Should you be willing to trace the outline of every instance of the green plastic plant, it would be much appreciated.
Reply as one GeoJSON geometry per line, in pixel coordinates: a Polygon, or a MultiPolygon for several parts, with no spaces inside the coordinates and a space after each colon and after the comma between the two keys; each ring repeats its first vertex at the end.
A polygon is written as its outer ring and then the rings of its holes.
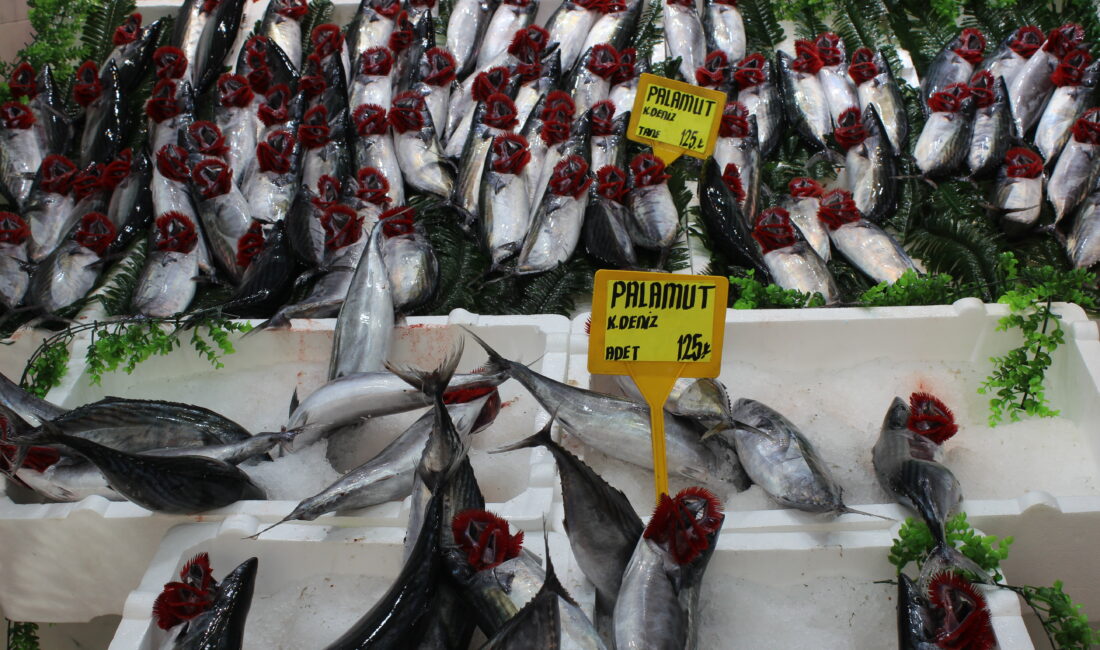
{"type": "MultiPolygon", "coordinates": [[[[1100,633],[1089,625],[1088,618],[1064,591],[1062,580],[1056,580],[1051,587],[1020,586],[1001,583],[1003,576],[999,571],[1000,563],[1007,558],[1013,537],[981,536],[968,524],[965,513],[959,513],[947,522],[946,530],[948,542],[992,575],[997,586],[1017,593],[1034,612],[1042,625],[1051,647],[1057,650],[1086,650],[1100,644],[1100,633]]],[[[900,571],[913,561],[920,568],[935,546],[935,542],[925,523],[907,517],[890,549],[889,561],[900,571]]]]}
{"type": "Polygon", "coordinates": [[[39,628],[38,624],[29,622],[18,622],[7,620],[7,646],[8,650],[37,650],[41,647],[37,632],[39,628]]]}
{"type": "Polygon", "coordinates": [[[858,302],[862,305],[870,307],[891,306],[910,306],[944,304],[954,301],[959,295],[959,291],[954,285],[954,279],[949,274],[940,274],[920,275],[912,270],[907,270],[894,284],[881,283],[867,290],[859,297],[858,302]]]}
{"type": "Polygon", "coordinates": [[[998,301],[1010,307],[1010,313],[999,320],[997,330],[1004,331],[1014,328],[1021,330],[1025,342],[1004,355],[990,358],[995,367],[977,392],[991,395],[989,422],[991,427],[1003,421],[1006,416],[1012,421],[1019,421],[1021,414],[1045,417],[1057,416],[1058,411],[1051,408],[1045,393],[1045,375],[1053,360],[1053,353],[1064,341],[1064,333],[1057,316],[1050,310],[1053,301],[1074,302],[1086,309],[1096,310],[1098,305],[1094,288],[1095,276],[1086,269],[1063,271],[1050,266],[1021,267],[1013,255],[1004,253],[1000,259],[1006,290],[998,301]]]}
{"type": "Polygon", "coordinates": [[[808,294],[793,290],[786,290],[774,284],[764,284],[754,278],[754,272],[750,270],[745,277],[730,276],[731,289],[736,297],[732,302],[731,307],[737,309],[821,307],[825,305],[824,297],[820,293],[808,294]]]}

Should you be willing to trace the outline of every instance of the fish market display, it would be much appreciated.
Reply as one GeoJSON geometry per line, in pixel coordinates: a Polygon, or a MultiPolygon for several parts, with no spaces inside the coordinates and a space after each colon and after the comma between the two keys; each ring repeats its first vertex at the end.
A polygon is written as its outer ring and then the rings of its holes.
{"type": "Polygon", "coordinates": [[[930,113],[917,141],[913,152],[918,166],[923,174],[930,177],[948,175],[959,169],[967,155],[975,106],[969,86],[964,82],[950,85],[932,94],[927,105],[930,113]]]}
{"type": "Polygon", "coordinates": [[[905,271],[917,269],[912,260],[897,241],[887,232],[862,216],[856,207],[850,193],[845,190],[834,190],[821,197],[817,215],[828,231],[832,247],[864,273],[877,282],[894,283],[905,271]]]}
{"type": "Polygon", "coordinates": [[[995,198],[996,207],[1002,211],[1002,226],[1008,234],[1016,234],[1026,231],[1035,224],[1039,217],[1043,202],[1044,184],[1042,159],[1035,151],[1022,147],[1016,147],[1007,151],[998,174],[995,198]]]}
{"type": "Polygon", "coordinates": [[[764,209],[757,217],[752,234],[760,248],[774,282],[785,289],[793,289],[809,295],[820,294],[827,304],[837,300],[838,292],[835,282],[824,261],[807,241],[797,237],[789,213],[781,207],[764,209]]]}
{"type": "Polygon", "coordinates": [[[1074,124],[1071,137],[1065,146],[1049,178],[1046,196],[1054,210],[1056,223],[1070,214],[1084,199],[1100,174],[1100,108],[1092,108],[1085,112],[1074,124]]]}
{"type": "Polygon", "coordinates": [[[1008,102],[1007,88],[1002,80],[994,81],[992,75],[986,71],[978,71],[970,81],[969,89],[975,103],[975,112],[967,158],[967,165],[973,177],[987,176],[996,170],[1008,149],[1012,132],[1012,117],[1011,108],[1008,102]]]}
{"type": "Polygon", "coordinates": [[[956,84],[967,85],[973,74],[975,65],[981,63],[986,45],[986,39],[982,32],[973,28],[966,28],[944,46],[929,66],[923,77],[920,90],[926,113],[937,110],[933,105],[932,101],[936,93],[942,92],[956,84]]]}

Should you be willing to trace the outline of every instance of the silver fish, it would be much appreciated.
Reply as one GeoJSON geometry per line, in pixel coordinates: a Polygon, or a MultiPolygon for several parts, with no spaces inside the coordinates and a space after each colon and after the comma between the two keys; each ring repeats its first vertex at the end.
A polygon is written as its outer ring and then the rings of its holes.
{"type": "Polygon", "coordinates": [[[707,47],[708,51],[718,50],[724,52],[731,63],[742,60],[746,54],[747,41],[742,16],[734,0],[707,0],[702,18],[707,47]]]}
{"type": "Polygon", "coordinates": [[[352,281],[352,286],[338,316],[335,328],[333,348],[328,375],[330,380],[357,373],[380,371],[388,354],[394,322],[393,294],[384,262],[383,245],[383,222],[379,222],[373,229],[352,281]]]}
{"type": "Polygon", "coordinates": [[[999,167],[1009,147],[1013,125],[1011,107],[1008,102],[1007,88],[1002,78],[993,83],[993,78],[985,72],[977,72],[971,82],[971,88],[973,95],[977,89],[991,94],[978,97],[971,134],[967,163],[972,177],[982,177],[990,174],[999,167]]]}
{"type": "Polygon", "coordinates": [[[982,63],[981,69],[990,71],[994,79],[1001,77],[1005,80],[1006,85],[1011,85],[1015,78],[1020,72],[1027,61],[1044,43],[1046,36],[1037,26],[1022,26],[1008,35],[994,53],[987,57],[982,63]]]}
{"type": "Polygon", "coordinates": [[[448,199],[454,190],[454,176],[451,166],[444,158],[424,98],[412,91],[399,94],[394,98],[390,118],[394,131],[394,142],[399,166],[403,173],[405,182],[418,190],[448,199]]]}
{"type": "Polygon", "coordinates": [[[355,140],[356,164],[359,169],[368,167],[379,170],[387,180],[389,195],[395,205],[403,205],[405,201],[404,183],[394,139],[391,135],[386,115],[386,109],[381,106],[365,104],[357,107],[353,114],[357,136],[355,140]]]}
{"type": "Polygon", "coordinates": [[[1075,268],[1088,268],[1100,262],[1100,190],[1094,189],[1077,210],[1072,231],[1066,241],[1066,247],[1075,268]]]}
{"type": "Polygon", "coordinates": [[[974,105],[973,99],[968,95],[969,91],[962,83],[951,87],[937,94],[932,101],[935,106],[947,110],[934,110],[929,114],[913,151],[913,155],[923,175],[931,177],[948,175],[956,170],[964,163],[968,150],[974,105]],[[936,103],[938,98],[945,98],[942,104],[936,103]]]}
{"type": "Polygon", "coordinates": [[[15,477],[24,483],[34,492],[48,500],[56,502],[78,502],[90,496],[99,496],[110,501],[126,501],[123,497],[111,488],[100,470],[90,463],[80,462],[75,464],[55,463],[41,472],[24,467],[16,470],[15,477]]]}
{"type": "Polygon", "coordinates": [[[749,114],[742,127],[739,121],[731,131],[726,131],[725,125],[730,112],[742,111],[742,115],[747,114],[742,106],[735,101],[726,105],[727,112],[723,119],[724,123],[719,135],[730,134],[718,138],[713,157],[725,174],[731,164],[735,166],[745,195],[739,201],[740,208],[749,220],[755,218],[759,205],[759,176],[761,168],[761,154],[758,144],[758,128],[755,116],[749,114]]]}
{"type": "Polygon", "coordinates": [[[533,111],[541,99],[557,86],[562,72],[559,52],[555,50],[539,63],[539,72],[537,78],[525,80],[521,76],[521,84],[516,93],[515,102],[517,113],[517,120],[521,127],[526,125],[533,111]]]}
{"type": "Polygon", "coordinates": [[[211,12],[205,11],[205,0],[186,0],[181,6],[175,18],[172,43],[183,52],[187,62],[187,68],[182,78],[189,81],[193,80],[197,59],[198,45],[205,27],[211,16],[211,12]]]}
{"type": "MultiPolygon", "coordinates": [[[[339,178],[347,177],[351,170],[352,154],[348,147],[346,130],[348,114],[345,107],[333,113],[323,104],[319,104],[306,111],[299,129],[299,137],[302,142],[302,173],[300,182],[308,186],[316,186],[322,177],[339,178]]],[[[287,212],[282,212],[284,219],[287,212]]]]}
{"type": "Polygon", "coordinates": [[[482,177],[494,138],[509,132],[516,126],[515,106],[506,96],[493,94],[486,102],[479,102],[475,112],[474,125],[471,129],[462,150],[457,180],[455,184],[452,202],[465,216],[467,223],[474,223],[481,213],[480,200],[482,177]]]}
{"type": "Polygon", "coordinates": [[[620,72],[613,80],[612,86],[609,92],[609,98],[615,106],[616,113],[623,113],[630,112],[633,108],[640,73],[645,71],[641,62],[624,64],[622,52],[620,54],[620,72]]]}
{"type": "MultiPolygon", "coordinates": [[[[490,551],[490,544],[500,549],[499,536],[489,544],[481,544],[476,531],[485,528],[492,513],[476,512],[461,515],[456,523],[452,523],[470,532],[456,537],[457,547],[446,552],[446,559],[452,576],[461,587],[462,593],[470,600],[472,613],[477,618],[478,624],[489,636],[493,636],[537,595],[545,580],[545,572],[540,559],[526,549],[520,547],[517,555],[497,564],[482,568],[471,564],[468,559],[471,552],[476,553],[480,550],[490,551]]],[[[522,541],[511,535],[514,544],[522,541]]]]}
{"type": "MultiPolygon", "coordinates": [[[[351,470],[335,482],[317,494],[302,500],[279,523],[298,520],[311,521],[326,513],[358,509],[405,498],[411,493],[414,481],[414,474],[435,421],[435,412],[428,411],[370,460],[351,470]]],[[[465,437],[470,434],[489,398],[485,396],[469,402],[447,406],[458,435],[465,437]]]]}
{"type": "Polygon", "coordinates": [[[588,177],[588,165],[583,156],[587,153],[586,133],[577,138],[576,132],[570,140],[574,145],[567,148],[568,153],[555,165],[548,183],[550,191],[543,196],[534,214],[530,231],[525,239],[516,267],[516,274],[528,274],[548,271],[567,261],[572,256],[580,237],[591,181],[588,177]]]}
{"type": "Polygon", "coordinates": [[[302,67],[302,42],[301,21],[309,10],[307,0],[271,0],[260,31],[261,35],[265,36],[275,43],[286,55],[296,71],[302,67]]]}
{"type": "Polygon", "coordinates": [[[36,121],[34,114],[27,105],[11,102],[0,108],[0,184],[5,193],[13,199],[17,207],[24,208],[30,196],[34,181],[44,159],[47,145],[44,132],[35,127],[36,121]]]}
{"type": "MultiPolygon", "coordinates": [[[[1086,197],[1100,174],[1100,143],[1095,144],[1078,140],[1076,136],[1070,138],[1059,157],[1047,184],[1047,197],[1054,208],[1056,223],[1071,213],[1086,197]]],[[[1077,120],[1079,124],[1100,122],[1100,108],[1092,108],[1077,120]]]]}
{"type": "Polygon", "coordinates": [[[540,204],[553,169],[561,159],[563,147],[567,145],[574,128],[580,124],[574,118],[573,103],[567,94],[561,91],[553,91],[541,99],[532,112],[520,134],[529,142],[530,162],[522,171],[526,179],[529,198],[528,204],[535,210],[540,204]]]}
{"type": "Polygon", "coordinates": [[[627,221],[628,229],[635,244],[647,248],[659,249],[664,257],[675,242],[680,231],[680,218],[667,183],[668,178],[663,161],[651,154],[638,154],[630,164],[631,178],[629,197],[632,218],[627,221]]]}
{"type": "Polygon", "coordinates": [[[26,293],[30,282],[27,247],[30,229],[27,223],[17,214],[10,212],[0,212],[0,305],[8,309],[13,309],[21,304],[26,293]]]}
{"type": "Polygon", "coordinates": [[[400,224],[390,221],[393,233],[387,237],[383,245],[383,255],[393,291],[394,308],[401,313],[407,313],[430,300],[436,292],[439,280],[438,260],[426,235],[415,226],[407,223],[400,224]]]}
{"type": "Polygon", "coordinates": [[[445,125],[451,93],[451,88],[454,84],[455,76],[454,72],[456,65],[453,57],[446,49],[435,47],[426,51],[419,65],[417,80],[411,89],[421,95],[427,104],[432,123],[438,131],[439,125],[445,125]]]}
{"type": "MultiPolygon", "coordinates": [[[[0,405],[12,411],[19,417],[36,426],[46,420],[52,420],[68,412],[68,410],[38,397],[26,391],[6,376],[0,373],[0,405]]],[[[9,417],[9,425],[15,418],[9,417]]]]}
{"type": "Polygon", "coordinates": [[[835,190],[822,197],[818,217],[827,227],[832,246],[860,270],[877,282],[894,283],[906,270],[916,270],[916,266],[897,240],[877,225],[863,218],[856,209],[849,193],[843,190],[835,190]]]}
{"type": "Polygon", "coordinates": [[[861,117],[862,127],[867,136],[862,142],[847,149],[845,160],[847,189],[852,193],[857,209],[870,221],[879,223],[895,213],[897,199],[897,170],[893,149],[886,136],[884,127],[873,105],[861,117]]]}
{"type": "Polygon", "coordinates": [[[224,160],[209,158],[197,164],[193,171],[194,186],[198,198],[197,209],[207,235],[213,256],[219,267],[235,284],[239,283],[245,270],[238,262],[238,249],[241,238],[247,234],[253,222],[247,200],[232,181],[232,171],[224,160]]]}
{"type": "Polygon", "coordinates": [[[254,159],[257,140],[257,124],[261,124],[256,113],[263,99],[254,94],[245,77],[226,74],[219,78],[217,85],[219,99],[214,108],[214,121],[225,138],[228,146],[226,159],[232,172],[233,182],[240,185],[247,164],[254,159]]]}
{"type": "MultiPolygon", "coordinates": [[[[767,158],[778,144],[783,120],[783,102],[777,85],[773,66],[763,55],[758,53],[749,56],[737,64],[737,68],[734,73],[734,78],[738,87],[737,100],[743,104],[748,115],[756,117],[760,155],[767,158]]],[[[729,5],[719,5],[725,8],[729,5]]]]}
{"type": "MultiPolygon", "coordinates": [[[[949,41],[934,58],[921,82],[922,105],[926,114],[934,110],[928,104],[934,94],[945,90],[954,83],[966,84],[973,74],[975,64],[981,61],[981,56],[986,44],[984,35],[978,29],[966,28],[961,31],[959,35],[949,41]]],[[[1013,107],[1018,103],[1013,100],[1013,107]]]]}
{"type": "Polygon", "coordinates": [[[610,100],[605,100],[593,106],[591,113],[591,136],[590,140],[591,160],[591,167],[594,173],[608,165],[622,168],[626,166],[626,131],[630,118],[630,111],[616,116],[614,105],[610,100]]]}
{"type": "Polygon", "coordinates": [[[562,70],[571,70],[578,59],[584,51],[583,47],[589,32],[599,16],[598,11],[588,9],[585,5],[577,3],[572,0],[564,0],[553,13],[547,21],[545,26],[549,34],[549,45],[557,43],[561,58],[562,70]]]}
{"type": "Polygon", "coordinates": [[[483,41],[483,37],[493,11],[494,3],[490,0],[456,0],[451,10],[447,25],[446,38],[447,48],[454,56],[456,63],[456,75],[460,78],[465,78],[477,67],[478,49],[483,41]]]}
{"type": "Polygon", "coordinates": [[[835,34],[827,32],[818,36],[815,42],[824,64],[817,74],[826,98],[833,123],[837,125],[840,115],[847,109],[859,106],[856,87],[848,73],[846,51],[843,41],[835,34]]]}
{"type": "Polygon", "coordinates": [[[122,176],[112,191],[106,214],[118,231],[115,240],[107,250],[108,255],[114,255],[122,252],[136,238],[145,234],[153,217],[152,193],[151,186],[153,171],[153,165],[144,150],[140,150],[136,153],[125,149],[116,160],[107,165],[105,180],[109,178],[108,184],[114,183],[118,177],[122,176]]]}
{"type": "MultiPolygon", "coordinates": [[[[1100,75],[1100,60],[1083,70],[1077,84],[1067,83],[1056,87],[1039,120],[1034,137],[1034,144],[1050,168],[1069,139],[1074,123],[1083,113],[1094,95],[1100,75]]],[[[1082,56],[1084,52],[1076,52],[1067,57],[1082,56]]]]}
{"type": "Polygon", "coordinates": [[[694,2],[677,2],[663,2],[662,7],[663,26],[665,35],[665,50],[669,59],[680,58],[679,72],[683,80],[692,83],[697,68],[703,65],[707,53],[703,28],[694,2]]]}
{"type": "Polygon", "coordinates": [[[475,69],[482,70],[492,66],[497,57],[506,52],[514,34],[532,23],[538,10],[539,0],[504,0],[498,5],[489,22],[485,32],[482,36],[475,69]]]}
{"type": "Polygon", "coordinates": [[[618,2],[609,4],[608,8],[612,10],[600,15],[593,25],[582,46],[580,51],[584,52],[601,43],[608,43],[618,50],[624,49],[628,44],[628,40],[636,31],[638,22],[645,4],[643,0],[621,0],[618,2]]]}
{"type": "Polygon", "coordinates": [[[187,216],[180,213],[169,212],[161,215],[154,225],[152,245],[132,298],[133,307],[136,312],[151,317],[165,318],[185,311],[196,293],[196,279],[199,275],[199,239],[203,236],[196,223],[187,216]]]}
{"type": "Polygon", "coordinates": [[[288,431],[259,433],[243,440],[211,445],[182,447],[173,447],[154,449],[142,452],[143,455],[162,457],[197,456],[219,460],[234,465],[265,455],[277,445],[288,445],[301,431],[290,430],[288,431]]]}
{"type": "MultiPolygon", "coordinates": [[[[401,7],[401,3],[396,0],[361,0],[355,15],[346,30],[346,43],[349,59],[353,62],[358,62],[364,53],[375,48],[388,48],[390,37],[395,28],[394,21],[401,7]]],[[[359,105],[354,101],[350,101],[351,106],[359,105]]],[[[389,106],[387,101],[383,106],[389,106]]]]}
{"type": "MultiPolygon", "coordinates": [[[[598,194],[590,198],[584,220],[583,240],[588,253],[610,267],[615,268],[633,268],[639,265],[632,238],[628,229],[628,223],[632,218],[628,208],[617,200],[598,194]]],[[[625,182],[626,173],[617,168],[616,172],[625,182]]]]}
{"type": "MultiPolygon", "coordinates": [[[[362,222],[353,228],[357,231],[361,231],[370,232],[381,217],[394,202],[391,196],[393,190],[389,181],[380,170],[370,167],[362,167],[354,176],[350,176],[343,182],[339,200],[342,205],[352,209],[362,222]]],[[[340,242],[331,242],[331,238],[326,234],[326,241],[330,241],[327,248],[331,250],[347,245],[350,240],[342,237],[340,242]]],[[[334,232],[350,226],[342,223],[334,232]]],[[[351,238],[358,242],[360,237],[358,232],[351,238]]],[[[330,208],[344,213],[330,204],[330,208]]],[[[333,190],[327,194],[336,194],[333,190]]],[[[321,182],[318,187],[324,187],[321,182]]],[[[327,178],[322,180],[330,182],[327,178]]]]}
{"type": "Polygon", "coordinates": [[[664,494],[647,530],[639,540],[623,575],[619,595],[614,612],[615,645],[620,650],[642,650],[646,648],[688,649],[696,647],[698,599],[704,572],[716,545],[724,517],[715,498],[709,493],[693,489],[681,492],[674,500],[664,494]],[[686,551],[683,545],[689,537],[693,540],[692,551],[686,551]],[[670,528],[668,532],[657,530],[662,523],[670,528]]]}
{"type": "Polygon", "coordinates": [[[831,254],[828,233],[824,226],[817,218],[820,196],[824,193],[821,187],[814,179],[804,178],[795,178],[790,183],[791,194],[783,201],[782,206],[788,213],[792,224],[798,229],[802,236],[824,262],[828,262],[831,254]]]}
{"type": "MultiPolygon", "coordinates": [[[[490,94],[503,93],[510,98],[515,95],[516,79],[511,75],[510,68],[502,64],[468,78],[459,89],[452,93],[448,111],[448,127],[445,151],[448,158],[457,159],[462,156],[465,144],[474,121],[477,105],[487,100],[490,94]],[[485,88],[480,90],[475,98],[475,87],[484,84],[485,88]]],[[[511,58],[509,54],[504,58],[511,58]]]]}
{"type": "MultiPolygon", "coordinates": [[[[64,100],[54,78],[51,66],[47,64],[42,66],[33,82],[37,93],[30,99],[29,105],[46,136],[47,151],[51,153],[64,152],[73,136],[73,127],[65,110],[64,100]]],[[[12,83],[18,78],[21,69],[28,73],[24,81],[28,84],[32,83],[33,68],[26,64],[21,64],[12,72],[12,83]]],[[[159,35],[160,27],[158,22],[146,29],[147,35],[155,32],[159,35]]],[[[111,68],[109,61],[103,65],[104,70],[111,68]]]]}
{"type": "Polygon", "coordinates": [[[300,185],[303,160],[302,141],[293,134],[297,128],[296,119],[271,131],[256,146],[256,164],[253,172],[242,182],[241,190],[245,197],[252,215],[259,215],[267,221],[280,221],[286,218],[300,185]]]}
{"type": "Polygon", "coordinates": [[[1052,30],[1043,46],[1030,57],[1009,86],[1009,95],[1018,134],[1023,137],[1040,118],[1046,104],[1054,89],[1054,83],[1052,77],[1062,59],[1078,47],[1084,39],[1084,32],[1081,27],[1073,24],[1067,24],[1052,30]]]}
{"type": "Polygon", "coordinates": [[[781,49],[776,55],[778,74],[783,91],[782,95],[787,114],[788,120],[809,144],[822,150],[826,147],[825,138],[832,130],[832,121],[823,87],[815,73],[798,71],[795,66],[803,65],[793,58],[781,49]]]}
{"type": "Polygon", "coordinates": [[[572,75],[566,89],[573,99],[576,113],[583,114],[598,103],[607,99],[610,91],[610,81],[618,71],[617,54],[612,46],[605,44],[598,44],[586,51],[572,75]]]}
{"type": "Polygon", "coordinates": [[[843,502],[841,488],[812,444],[798,428],[781,414],[766,405],[751,399],[740,399],[733,405],[732,412],[734,417],[755,427],[757,431],[738,428],[732,430],[738,454],[748,474],[769,496],[782,505],[809,512],[832,513],[838,514],[852,511],[843,502]]]}
{"type": "Polygon", "coordinates": [[[70,306],[88,294],[99,277],[102,267],[101,257],[95,250],[104,250],[114,238],[114,227],[103,213],[90,213],[82,216],[75,233],[41,262],[32,277],[29,292],[30,301],[48,313],[55,313],[60,309],[70,306]]]}
{"type": "Polygon", "coordinates": [[[481,217],[478,221],[481,229],[481,237],[488,249],[494,268],[498,268],[507,260],[518,254],[531,223],[531,212],[528,203],[527,180],[522,172],[531,160],[527,141],[521,136],[513,134],[502,134],[494,138],[481,178],[480,197],[481,217]]]}
{"type": "Polygon", "coordinates": [[[857,94],[861,111],[866,112],[869,106],[874,106],[883,124],[887,136],[895,152],[899,154],[908,151],[909,130],[908,117],[893,70],[881,50],[872,53],[869,48],[861,48],[852,54],[852,64],[849,68],[849,73],[857,83],[857,94]]]}
{"type": "Polygon", "coordinates": [[[372,47],[362,53],[352,71],[348,102],[350,106],[357,107],[363,104],[371,104],[385,107],[391,105],[393,92],[393,55],[387,47],[372,47]]]}
{"type": "Polygon", "coordinates": [[[1039,219],[1043,201],[1044,176],[1041,159],[1037,153],[1025,148],[1015,148],[1008,151],[998,175],[994,198],[995,205],[1002,211],[1002,226],[1009,235],[1018,235],[1030,229],[1039,219]]]}
{"type": "Polygon", "coordinates": [[[61,156],[48,156],[43,162],[38,172],[36,183],[29,195],[24,214],[26,220],[30,228],[30,239],[27,243],[26,251],[30,261],[39,262],[55,249],[67,234],[80,215],[74,213],[75,201],[71,194],[73,181],[79,172],[74,164],[68,159],[61,156]]]}
{"type": "Polygon", "coordinates": [[[248,615],[254,594],[258,562],[256,556],[245,560],[219,582],[213,591],[213,601],[207,609],[190,621],[177,632],[178,636],[169,639],[171,650],[200,650],[206,648],[224,648],[241,647],[248,615]]]}
{"type": "MultiPolygon", "coordinates": [[[[542,406],[556,413],[556,418],[569,433],[596,450],[623,461],[644,468],[652,468],[652,451],[644,442],[650,436],[648,407],[636,402],[563,384],[533,371],[523,364],[505,359],[477,337],[471,334],[490,356],[485,371],[492,373],[504,373],[524,386],[542,406]]],[[[703,444],[697,432],[683,419],[666,414],[665,423],[669,472],[690,480],[718,486],[724,484],[743,489],[748,488],[748,482],[736,459],[721,459],[703,444]]]]}
{"type": "Polygon", "coordinates": [[[767,266],[774,283],[785,289],[794,289],[811,296],[816,293],[822,295],[827,305],[835,302],[839,296],[839,291],[834,280],[825,263],[808,243],[797,238],[788,214],[780,209],[767,209],[758,216],[753,234],[761,246],[764,262],[767,266]]]}

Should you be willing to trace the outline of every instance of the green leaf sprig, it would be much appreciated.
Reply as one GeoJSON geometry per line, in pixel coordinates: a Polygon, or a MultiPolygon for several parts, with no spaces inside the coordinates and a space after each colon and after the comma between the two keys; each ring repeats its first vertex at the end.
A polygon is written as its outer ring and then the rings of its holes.
{"type": "Polygon", "coordinates": [[[820,307],[825,305],[825,298],[819,293],[808,294],[795,290],[784,289],[774,284],[765,284],[754,278],[754,271],[750,270],[745,277],[730,276],[729,280],[734,297],[731,305],[733,309],[790,308],[813,307],[820,307]]]}
{"type": "Polygon", "coordinates": [[[18,622],[7,620],[7,646],[8,650],[37,650],[41,647],[37,632],[39,628],[38,624],[29,622],[18,622]]]}
{"type": "Polygon", "coordinates": [[[920,275],[912,270],[907,270],[894,284],[881,283],[865,291],[857,300],[861,305],[870,307],[934,305],[951,303],[959,297],[959,292],[951,275],[945,274],[920,275]]]}

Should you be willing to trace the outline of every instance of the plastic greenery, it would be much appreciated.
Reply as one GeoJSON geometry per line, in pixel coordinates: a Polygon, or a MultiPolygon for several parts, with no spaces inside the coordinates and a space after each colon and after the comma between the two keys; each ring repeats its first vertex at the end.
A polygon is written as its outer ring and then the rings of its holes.
{"type": "MultiPolygon", "coordinates": [[[[1000,562],[1007,558],[1010,546],[1013,541],[1012,537],[999,538],[995,536],[981,536],[967,522],[966,513],[959,513],[946,522],[945,529],[948,542],[983,569],[991,573],[996,581],[1004,579],[999,570],[1000,562]]],[[[896,566],[900,573],[912,561],[920,568],[935,546],[935,542],[925,522],[908,518],[900,528],[898,538],[894,539],[889,556],[890,562],[896,566]]]]}
{"type": "Polygon", "coordinates": [[[307,14],[302,21],[301,34],[303,54],[303,58],[311,54],[313,50],[313,42],[311,37],[314,28],[320,25],[332,22],[334,10],[334,6],[331,0],[311,0],[307,14]]]}
{"type": "Polygon", "coordinates": [[[98,63],[103,62],[114,48],[113,37],[116,28],[125,21],[126,17],[135,12],[135,4],[133,0],[111,0],[98,4],[88,13],[81,39],[83,46],[80,58],[89,59],[98,63]]]}
{"type": "MultiPolygon", "coordinates": [[[[28,0],[28,18],[35,35],[35,39],[20,51],[15,60],[28,62],[37,69],[46,64],[53,65],[56,80],[67,79],[72,73],[77,62],[86,58],[85,46],[81,39],[81,34],[90,12],[101,3],[96,0],[28,0]]],[[[6,65],[3,71],[5,80],[9,71],[6,65]]]]}
{"type": "Polygon", "coordinates": [[[824,306],[825,302],[824,298],[820,293],[808,294],[793,290],[786,290],[774,284],[764,284],[754,278],[754,272],[750,270],[745,277],[730,276],[729,280],[735,297],[731,304],[733,309],[787,308],[816,307],[824,306]]]}
{"type": "MultiPolygon", "coordinates": [[[[1087,616],[1081,612],[1081,605],[1073,602],[1063,590],[1063,581],[1056,580],[1052,587],[1018,586],[1001,583],[1004,577],[999,570],[1000,563],[1007,558],[1013,537],[980,536],[969,524],[964,513],[959,513],[946,523],[947,540],[965,555],[992,575],[998,587],[1008,589],[1019,595],[1036,614],[1052,647],[1061,650],[1086,650],[1100,644],[1100,632],[1090,627],[1087,616]]],[[[913,561],[920,568],[936,545],[925,522],[907,518],[890,550],[889,560],[900,571],[913,561]]]]}
{"type": "Polygon", "coordinates": [[[1097,309],[1097,301],[1093,285],[1096,277],[1086,269],[1062,271],[1050,266],[1020,268],[1014,255],[1006,254],[1000,258],[1008,289],[998,301],[1010,306],[1010,313],[1000,319],[997,329],[1001,331],[1017,328],[1023,333],[1024,343],[1003,355],[991,358],[994,365],[993,372],[983,383],[978,393],[991,395],[989,423],[993,427],[1007,416],[1012,421],[1018,421],[1022,412],[1032,416],[1053,417],[1059,412],[1051,409],[1045,394],[1044,377],[1053,360],[1052,354],[1064,341],[1064,333],[1057,316],[1051,312],[1051,303],[1055,301],[1074,302],[1087,309],[1097,309]]]}
{"type": "Polygon", "coordinates": [[[944,274],[918,275],[914,270],[907,270],[894,284],[881,283],[865,291],[859,298],[859,304],[869,307],[946,304],[954,301],[958,294],[952,276],[944,274]]]}
{"type": "Polygon", "coordinates": [[[69,345],[80,333],[89,332],[90,340],[85,356],[87,372],[93,385],[99,384],[104,373],[122,369],[128,374],[133,372],[137,365],[155,355],[164,355],[182,346],[181,336],[190,331],[187,343],[216,368],[222,368],[221,358],[236,351],[229,337],[234,332],[244,333],[251,330],[251,325],[243,321],[233,321],[219,315],[191,315],[168,319],[126,318],[108,322],[95,321],[63,330],[44,340],[28,361],[20,385],[42,398],[50,389],[59,384],[66,371],[69,355],[69,345]]]}
{"type": "Polygon", "coordinates": [[[37,632],[39,627],[38,624],[29,622],[15,622],[7,619],[7,646],[8,650],[39,650],[40,644],[37,632]]]}

